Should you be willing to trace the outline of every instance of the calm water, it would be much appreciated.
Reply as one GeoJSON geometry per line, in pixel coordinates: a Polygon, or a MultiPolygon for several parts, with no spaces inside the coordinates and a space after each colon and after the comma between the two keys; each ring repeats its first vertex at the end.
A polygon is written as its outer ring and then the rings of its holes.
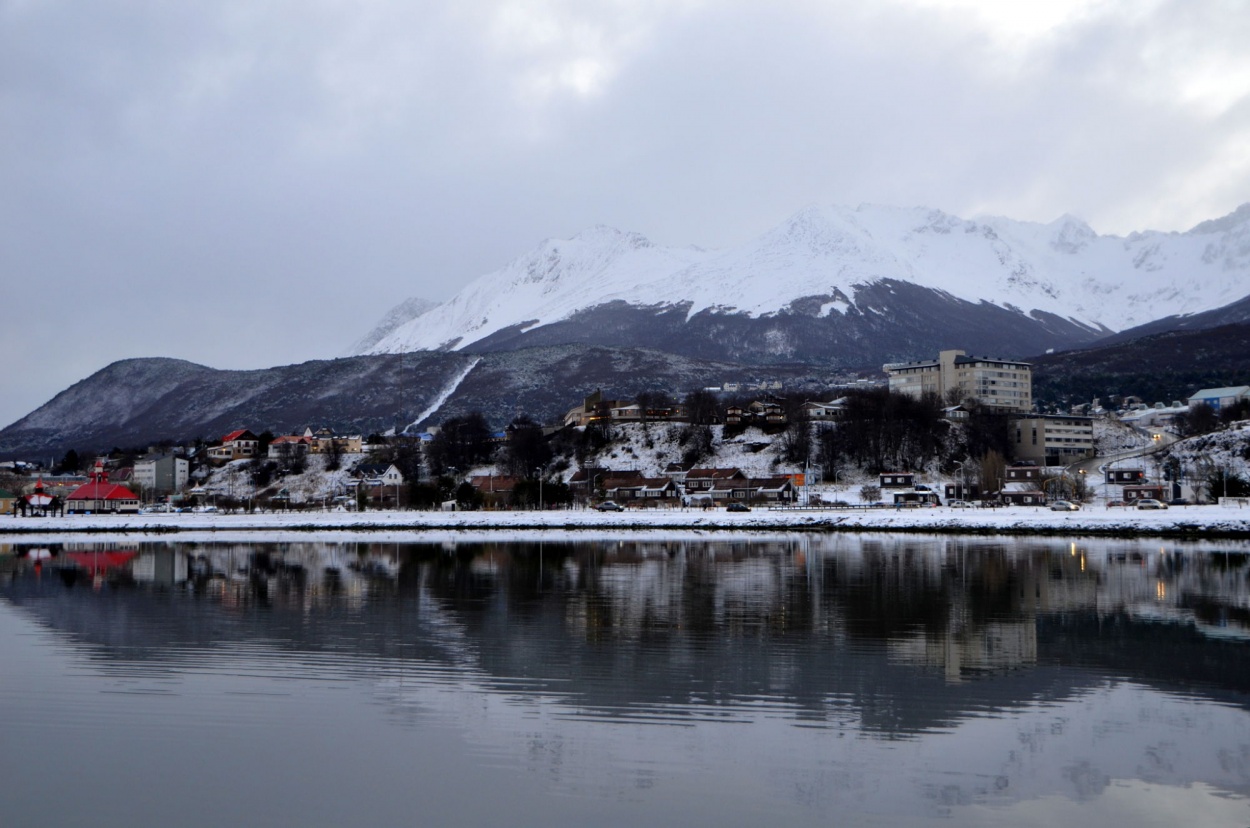
{"type": "Polygon", "coordinates": [[[860,536],[763,538],[746,542],[697,541],[392,544],[350,543],[153,543],[0,547],[0,826],[26,826],[663,825],[1159,825],[1250,826],[1250,546],[860,536]]]}

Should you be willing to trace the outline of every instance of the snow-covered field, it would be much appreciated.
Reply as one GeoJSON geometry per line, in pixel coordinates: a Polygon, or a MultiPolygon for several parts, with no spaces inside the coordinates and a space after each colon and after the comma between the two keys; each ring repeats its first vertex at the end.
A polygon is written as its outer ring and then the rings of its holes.
{"type": "Polygon", "coordinates": [[[695,509],[651,509],[604,514],[593,510],[442,512],[402,511],[223,514],[153,514],[129,516],[92,515],[57,518],[13,518],[0,521],[0,537],[14,538],[27,534],[210,532],[276,532],[343,531],[415,533],[430,532],[590,532],[594,534],[656,530],[699,531],[885,531],[993,534],[1118,535],[1161,536],[1180,534],[1202,537],[1250,536],[1250,505],[1173,507],[1162,511],[1091,507],[1079,512],[1053,512],[1045,508],[958,509],[946,507],[919,509],[856,509],[850,510],[758,509],[745,513],[695,509]]]}

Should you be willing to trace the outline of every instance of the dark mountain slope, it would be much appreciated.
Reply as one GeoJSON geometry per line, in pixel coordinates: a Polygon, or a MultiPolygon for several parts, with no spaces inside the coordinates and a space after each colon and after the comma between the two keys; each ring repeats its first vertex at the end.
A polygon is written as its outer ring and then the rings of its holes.
{"type": "Polygon", "coordinates": [[[218,436],[239,427],[279,432],[321,423],[349,425],[364,431],[389,428],[395,425],[401,382],[405,405],[416,408],[428,402],[471,358],[457,354],[417,354],[398,356],[357,357],[249,371],[223,371],[171,359],[132,359],[114,363],[56,396],[52,401],[0,432],[0,456],[54,454],[69,448],[99,450],[117,446],[140,446],[164,439],[186,440],[218,436]]]}
{"type": "Polygon", "coordinates": [[[554,421],[598,387],[610,396],[630,396],[642,390],[663,390],[680,393],[711,384],[781,380],[789,387],[817,387],[829,376],[808,366],[747,366],[687,358],[649,350],[561,346],[485,355],[436,352],[370,356],[312,362],[254,371],[221,371],[168,358],[118,361],[66,390],[43,407],[0,432],[0,457],[48,457],[69,449],[104,450],[114,446],[139,447],[165,439],[183,441],[216,437],[240,427],[284,433],[319,424],[365,434],[413,421],[445,393],[451,393],[429,420],[435,422],[474,410],[482,411],[499,428],[523,411],[543,421],[554,421]],[[471,365],[473,369],[456,385],[456,379],[471,365]]]}
{"type": "Polygon", "coordinates": [[[1171,331],[1091,348],[1046,355],[1031,359],[1034,365],[1034,397],[1040,403],[1065,403],[1088,402],[1096,397],[1105,401],[1112,395],[1136,395],[1150,402],[1184,400],[1200,388],[1250,384],[1250,324],[1242,323],[1195,331],[1171,331]]]}
{"type": "Polygon", "coordinates": [[[850,370],[879,369],[884,362],[921,358],[950,346],[951,331],[959,331],[960,346],[972,352],[1016,358],[1048,349],[1092,342],[1107,332],[1088,328],[1041,312],[1031,316],[988,303],[969,302],[940,291],[897,280],[885,280],[856,287],[853,303],[840,293],[794,300],[784,312],[760,317],[707,309],[688,317],[690,303],[650,307],[635,306],[619,301],[584,309],[561,321],[535,328],[509,327],[465,348],[475,352],[497,352],[535,346],[572,343],[631,348],[652,348],[688,357],[761,365],[782,362],[801,362],[850,370]],[[846,311],[821,312],[828,305],[841,305],[846,311]]]}
{"type": "Polygon", "coordinates": [[[1099,341],[1095,345],[1107,345],[1135,340],[1147,336],[1174,331],[1197,331],[1250,322],[1250,295],[1240,301],[1206,312],[1185,316],[1170,316],[1133,328],[1125,330],[1099,341]]]}

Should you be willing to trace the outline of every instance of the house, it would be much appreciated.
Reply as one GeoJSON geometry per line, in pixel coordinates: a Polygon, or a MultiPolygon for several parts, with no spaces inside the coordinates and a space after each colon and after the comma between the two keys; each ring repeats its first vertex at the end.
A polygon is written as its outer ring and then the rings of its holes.
{"type": "Polygon", "coordinates": [[[766,478],[751,478],[748,487],[752,492],[749,499],[759,501],[782,503],[791,503],[797,500],[797,490],[792,476],[779,476],[766,478]]]}
{"type": "Polygon", "coordinates": [[[1143,482],[1145,478],[1145,474],[1143,468],[1107,468],[1105,471],[1105,483],[1122,485],[1127,484],[1138,484],[1143,482]]]}
{"type": "Polygon", "coordinates": [[[222,438],[221,445],[208,448],[208,456],[211,461],[220,462],[227,462],[240,459],[249,459],[257,456],[259,452],[260,440],[254,433],[247,429],[239,429],[229,433],[222,438]]]}
{"type": "Polygon", "coordinates": [[[355,467],[352,472],[353,477],[371,486],[387,486],[391,487],[402,485],[405,481],[404,476],[394,464],[378,463],[361,463],[355,467]]]}
{"type": "Polygon", "coordinates": [[[306,434],[302,435],[285,435],[275,438],[269,445],[267,451],[268,458],[276,460],[288,460],[305,456],[311,452],[314,440],[312,436],[306,434]]]}
{"type": "Polygon", "coordinates": [[[752,402],[745,406],[737,405],[730,405],[725,410],[724,421],[726,425],[742,425],[777,426],[786,424],[788,420],[784,407],[777,399],[770,396],[752,402]]]}
{"type": "Polygon", "coordinates": [[[503,475],[472,475],[467,480],[468,484],[484,495],[510,495],[517,484],[524,479],[520,477],[503,475]]]}
{"type": "Polygon", "coordinates": [[[1142,499],[1149,499],[1164,500],[1164,486],[1160,484],[1144,484],[1142,485],[1126,485],[1123,489],[1123,501],[1127,504],[1131,504],[1142,499]]]}
{"type": "Polygon", "coordinates": [[[1250,386],[1243,386],[1203,389],[1190,396],[1187,401],[1190,408],[1205,404],[1218,412],[1223,408],[1229,407],[1250,399],[1250,386]]]}
{"type": "Polygon", "coordinates": [[[1009,428],[1012,441],[1011,447],[1015,459],[1031,461],[1040,465],[1057,466],[1065,465],[1094,456],[1093,418],[1085,416],[1055,415],[1042,416],[1013,419],[1009,428]]]}
{"type": "Polygon", "coordinates": [[[979,482],[962,482],[958,481],[944,484],[944,495],[947,500],[978,500],[982,499],[981,488],[979,482]]]}
{"type": "Polygon", "coordinates": [[[685,480],[685,489],[688,494],[710,492],[714,489],[726,489],[736,485],[746,484],[748,478],[742,471],[736,468],[721,469],[717,468],[692,468],[687,472],[685,480]]]}
{"type": "Polygon", "coordinates": [[[740,474],[719,477],[711,488],[701,489],[686,488],[691,501],[723,503],[728,502],[757,502],[790,503],[797,500],[797,489],[792,478],[788,476],[780,476],[764,478],[750,478],[740,474]]]}
{"type": "Polygon", "coordinates": [[[15,493],[9,491],[4,489],[0,489],[0,514],[9,514],[13,512],[15,502],[17,497],[15,493]]]}
{"type": "Polygon", "coordinates": [[[957,397],[961,400],[974,400],[985,408],[1000,412],[1026,412],[1032,409],[1031,364],[994,357],[969,357],[963,350],[942,350],[937,359],[900,363],[889,363],[883,366],[891,392],[907,394],[919,399],[932,394],[943,400],[957,397]]]}
{"type": "Polygon", "coordinates": [[[1042,478],[1042,467],[1032,464],[1019,464],[1006,467],[1004,471],[1004,481],[1008,483],[1027,482],[1039,483],[1042,478]]]}
{"type": "Polygon", "coordinates": [[[909,489],[914,488],[915,482],[915,473],[907,473],[892,472],[879,474],[879,486],[883,489],[909,489]]]}
{"type": "Polygon", "coordinates": [[[907,506],[914,505],[918,506],[935,505],[940,505],[940,499],[937,493],[927,489],[908,489],[892,492],[894,506],[907,506]]]}
{"type": "Polygon", "coordinates": [[[612,478],[603,484],[607,498],[622,503],[636,503],[640,505],[660,505],[666,502],[674,502],[679,494],[676,483],[668,477],[647,478],[643,477],[621,479],[612,478]]]}
{"type": "Polygon", "coordinates": [[[1007,483],[999,493],[999,500],[1009,505],[1043,505],[1047,502],[1045,494],[1035,485],[1035,481],[1027,481],[1023,482],[1007,483]]]}
{"type": "Polygon", "coordinates": [[[1156,403],[1152,406],[1127,411],[1119,416],[1121,422],[1148,430],[1158,429],[1172,426],[1178,418],[1189,413],[1190,405],[1180,401],[1173,401],[1169,404],[1156,403]]]}
{"type": "Polygon", "coordinates": [[[632,470],[614,470],[603,467],[586,467],[576,471],[569,479],[568,483],[571,493],[576,497],[584,499],[589,497],[597,492],[604,491],[606,481],[613,480],[629,480],[640,479],[644,476],[640,471],[632,470]]]}
{"type": "Polygon", "coordinates": [[[802,408],[804,416],[809,420],[818,422],[835,420],[841,418],[845,412],[847,400],[843,397],[829,402],[819,402],[813,401],[805,402],[802,408]]]}
{"type": "Polygon", "coordinates": [[[71,514],[78,513],[137,513],[139,509],[139,500],[136,494],[124,486],[109,481],[108,473],[104,470],[102,462],[97,461],[94,471],[89,477],[89,482],[79,487],[66,498],[66,511],[71,514]]]}
{"type": "Polygon", "coordinates": [[[314,454],[325,454],[335,450],[343,454],[358,454],[363,452],[363,438],[359,435],[337,435],[327,427],[323,427],[314,433],[310,427],[305,429],[304,436],[310,439],[310,451],[314,454]]]}
{"type": "MultiPolygon", "coordinates": [[[[185,488],[189,479],[189,461],[185,458],[170,454],[150,454],[135,462],[133,473],[133,482],[140,487],[141,491],[162,494],[171,494],[185,488]]],[[[113,482],[123,482],[112,475],[113,482]]]]}
{"type": "Polygon", "coordinates": [[[754,422],[761,422],[767,425],[783,425],[787,423],[788,418],[781,403],[774,398],[769,397],[764,399],[751,402],[747,408],[754,422]]]}

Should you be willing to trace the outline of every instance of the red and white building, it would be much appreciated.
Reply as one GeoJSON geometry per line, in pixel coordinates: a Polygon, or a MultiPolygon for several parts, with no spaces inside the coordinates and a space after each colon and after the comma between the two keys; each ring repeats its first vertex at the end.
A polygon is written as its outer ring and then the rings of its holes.
{"type": "Polygon", "coordinates": [[[254,433],[247,429],[240,429],[225,435],[222,439],[222,444],[208,449],[209,460],[226,462],[239,459],[250,459],[259,455],[260,440],[254,433]]]}
{"type": "Polygon", "coordinates": [[[137,513],[139,509],[139,498],[134,492],[122,485],[109,482],[108,475],[101,462],[97,461],[88,481],[69,495],[66,500],[66,512],[71,513],[137,513]]]}

